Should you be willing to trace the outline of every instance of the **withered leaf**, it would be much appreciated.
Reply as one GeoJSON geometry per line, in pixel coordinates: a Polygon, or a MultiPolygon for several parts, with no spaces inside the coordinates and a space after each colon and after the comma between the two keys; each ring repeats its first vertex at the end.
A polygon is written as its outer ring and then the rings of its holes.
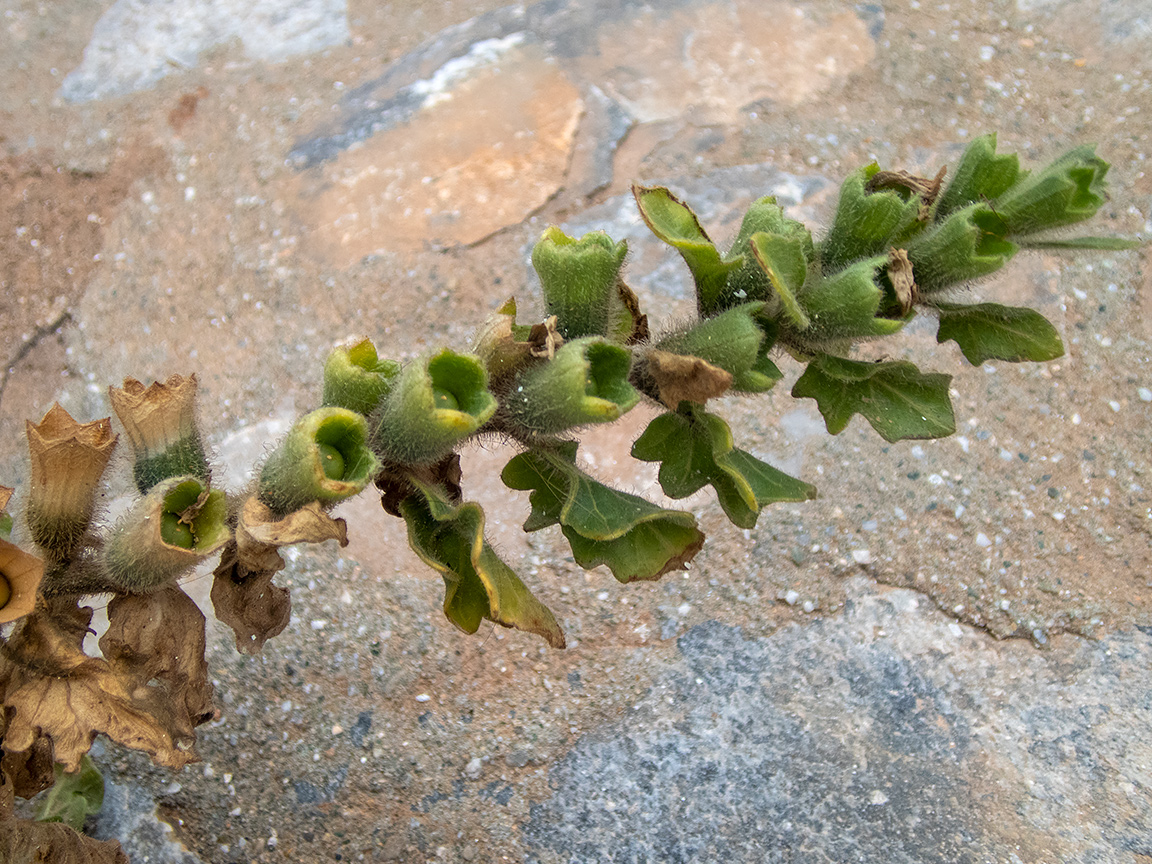
{"type": "Polygon", "coordinates": [[[238,652],[253,654],[258,653],[266,641],[282,632],[289,622],[291,615],[290,592],[285,588],[271,584],[276,571],[266,571],[249,575],[245,578],[237,578],[234,568],[226,572],[223,567],[216,571],[211,597],[217,618],[234,630],[238,652]]]}
{"type": "Polygon", "coordinates": [[[552,315],[543,322],[532,325],[528,337],[529,352],[532,357],[552,359],[557,351],[564,343],[563,337],[557,330],[558,316],[552,315]]]}
{"type": "Polygon", "coordinates": [[[124,746],[146,752],[156,764],[175,769],[197,760],[187,722],[179,722],[164,690],[149,686],[143,671],[121,664],[116,669],[106,660],[87,657],[80,649],[93,612],[89,607],[77,608],[75,601],[57,597],[25,618],[20,630],[9,639],[9,650],[0,661],[0,679],[7,680],[3,706],[10,714],[4,742],[5,749],[28,751],[42,733],[53,741],[54,759],[70,771],[78,770],[81,757],[88,752],[96,735],[103,733],[124,746]]]}
{"type": "Polygon", "coordinates": [[[947,169],[944,165],[933,178],[918,177],[904,170],[890,171],[879,171],[869,179],[867,186],[868,192],[886,188],[904,188],[920,197],[921,203],[917,217],[919,221],[926,221],[929,217],[932,205],[940,193],[947,169]]]}
{"type": "Polygon", "coordinates": [[[722,396],[732,385],[732,374],[696,356],[683,355],[655,349],[648,353],[647,371],[657,386],[661,401],[674,411],[682,400],[702,404],[709,399],[722,396]]]}
{"type": "Polygon", "coordinates": [[[15,490],[11,487],[0,485],[0,514],[5,510],[10,499],[15,490]]]}
{"type": "Polygon", "coordinates": [[[28,799],[53,786],[55,778],[52,741],[43,735],[39,735],[28,750],[16,751],[5,748],[3,756],[0,760],[0,770],[11,780],[16,795],[22,798],[28,799]]]}
{"type": "Polygon", "coordinates": [[[631,322],[631,328],[624,341],[626,345],[635,345],[648,342],[651,335],[647,315],[641,311],[638,298],[634,291],[620,278],[617,283],[617,293],[623,307],[631,322]]]}
{"type": "Polygon", "coordinates": [[[334,519],[327,514],[319,503],[314,501],[282,517],[278,517],[253,495],[243,505],[235,535],[238,563],[246,573],[277,572],[285,566],[277,551],[279,547],[300,543],[318,543],[335,538],[341,546],[348,546],[346,521],[340,518],[334,519]]]}
{"type": "Polygon", "coordinates": [[[901,315],[907,315],[917,298],[918,293],[914,278],[913,269],[906,250],[893,248],[889,250],[888,274],[893,286],[900,309],[901,315]]]}
{"type": "Polygon", "coordinates": [[[14,786],[4,775],[0,787],[0,860],[6,864],[129,864],[128,858],[116,840],[100,841],[85,836],[58,822],[39,822],[14,818],[14,786]]]}
{"type": "Polygon", "coordinates": [[[135,679],[140,687],[146,687],[171,728],[179,738],[194,738],[194,728],[210,720],[215,713],[205,657],[205,618],[194,602],[178,586],[170,585],[148,595],[121,595],[112,600],[108,608],[109,628],[100,641],[101,652],[114,670],[135,679]]]}

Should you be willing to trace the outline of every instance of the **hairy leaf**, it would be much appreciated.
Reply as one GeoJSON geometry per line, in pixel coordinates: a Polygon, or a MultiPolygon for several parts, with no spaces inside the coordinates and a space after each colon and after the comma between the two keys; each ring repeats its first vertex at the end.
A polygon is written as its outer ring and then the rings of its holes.
{"type": "Polygon", "coordinates": [[[911,240],[906,249],[921,296],[925,296],[950,286],[985,276],[1001,268],[1018,250],[1017,245],[1006,238],[1006,227],[1001,219],[988,205],[977,203],[956,211],[934,227],[911,240]]]}
{"type": "Polygon", "coordinates": [[[794,398],[815,398],[830,434],[838,434],[846,427],[853,414],[860,413],[886,441],[892,442],[910,438],[939,438],[955,432],[955,421],[948,391],[951,376],[937,373],[922,374],[912,363],[901,361],[868,363],[824,355],[810,362],[792,390],[794,398]]]}
{"type": "Polygon", "coordinates": [[[427,564],[442,574],[446,588],[444,611],[449,620],[466,633],[475,633],[485,617],[498,624],[542,636],[553,648],[564,648],[565,638],[551,611],[534,596],[518,577],[496,554],[484,538],[484,512],[477,503],[452,503],[440,489],[416,481],[416,491],[400,503],[400,511],[407,524],[410,545],[427,564]]]}
{"type": "Polygon", "coordinates": [[[54,785],[37,805],[35,818],[42,822],[62,822],[77,831],[82,830],[86,818],[99,812],[103,804],[105,787],[103,776],[87,754],[81,760],[80,771],[71,774],[64,772],[61,766],[56,766],[54,785]]]}
{"type": "Polygon", "coordinates": [[[1058,358],[1064,354],[1063,343],[1057,331],[1044,316],[1032,309],[1005,306],[993,303],[969,305],[942,305],[938,307],[940,316],[937,340],[940,344],[949,340],[956,340],[968,362],[978,366],[989,360],[1044,362],[1058,358]]]}
{"type": "Polygon", "coordinates": [[[1027,238],[1020,241],[1021,247],[1027,249],[1080,250],[1115,251],[1124,251],[1139,248],[1145,245],[1147,241],[1133,240],[1115,237],[1105,237],[1086,236],[1077,238],[1061,239],[1039,239],[1027,238]]]}
{"type": "Polygon", "coordinates": [[[881,254],[898,233],[917,221],[921,206],[921,197],[911,195],[906,189],[873,191],[870,181],[882,173],[876,162],[850,175],[843,183],[834,220],[827,237],[817,247],[823,273],[834,273],[854,261],[881,254]]]}
{"type": "Polygon", "coordinates": [[[592,479],[574,465],[577,444],[564,444],[556,451],[530,450],[515,457],[507,464],[502,474],[503,483],[514,489],[531,490],[532,512],[524,526],[525,531],[533,531],[559,523],[572,549],[575,561],[586,570],[604,563],[620,582],[656,579],[665,573],[684,567],[702,547],[704,538],[690,513],[663,509],[639,497],[613,489],[592,479]]]}
{"type": "Polygon", "coordinates": [[[722,508],[734,524],[747,529],[754,526],[763,507],[777,501],[802,501],[815,497],[815,487],[781,472],[746,452],[734,448],[730,427],[721,417],[693,408],[682,412],[664,414],[654,419],[632,448],[632,456],[644,461],[660,462],[659,481],[666,494],[673,498],[687,497],[707,484],[712,485],[722,508]]]}
{"type": "Polygon", "coordinates": [[[1082,221],[1092,217],[1107,199],[1105,177],[1111,165],[1096,155],[1094,145],[1082,145],[1061,156],[1043,169],[1032,173],[1015,184],[995,201],[995,211],[1007,227],[1009,236],[1021,236],[1082,221]]]}
{"type": "Polygon", "coordinates": [[[657,237],[678,250],[692,273],[696,287],[698,312],[704,317],[720,310],[729,276],[740,268],[743,262],[742,256],[731,259],[724,259],[700,224],[694,212],[667,189],[662,187],[652,188],[634,185],[633,193],[644,221],[657,237]]]}

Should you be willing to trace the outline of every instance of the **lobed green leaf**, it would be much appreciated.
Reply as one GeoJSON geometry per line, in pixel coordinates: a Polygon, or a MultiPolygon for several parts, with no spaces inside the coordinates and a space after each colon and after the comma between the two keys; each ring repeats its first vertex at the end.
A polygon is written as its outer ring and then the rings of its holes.
{"type": "Polygon", "coordinates": [[[1045,362],[1063,356],[1064,347],[1058,332],[1046,318],[1032,309],[1005,306],[993,303],[969,305],[939,305],[938,344],[950,340],[956,341],[968,361],[977,367],[988,360],[1045,362]]]}
{"type": "Polygon", "coordinates": [[[413,480],[416,491],[400,502],[399,509],[407,524],[409,543],[422,560],[442,575],[445,585],[444,613],[449,620],[467,634],[476,633],[483,619],[541,636],[554,648],[564,648],[566,639],[552,612],[534,596],[510,567],[499,558],[484,537],[485,516],[480,506],[472,502],[452,503],[442,489],[413,480]]]}
{"type": "Polygon", "coordinates": [[[557,523],[570,544],[575,561],[586,570],[604,563],[619,582],[659,579],[664,573],[683,568],[703,546],[704,537],[691,513],[663,509],[642,498],[605,486],[581,471],[574,463],[577,445],[573,442],[561,445],[554,451],[534,449],[515,456],[505,467],[501,475],[505,485],[518,490],[531,490],[532,513],[524,525],[525,531],[535,531],[557,523]]]}
{"type": "Polygon", "coordinates": [[[904,361],[872,363],[849,360],[825,354],[812,360],[791,391],[795,398],[815,398],[830,434],[840,434],[854,414],[860,413],[884,439],[890,442],[912,438],[934,438],[945,437],[955,432],[955,420],[948,390],[952,376],[935,373],[921,373],[914,364],[904,361]]]}
{"type": "Polygon", "coordinates": [[[723,258],[700,224],[694,212],[665,188],[633,185],[633,193],[644,221],[658,238],[677,249],[687,264],[695,280],[698,311],[703,318],[722,310],[729,276],[738,270],[743,262],[742,255],[728,260],[723,258]]]}
{"type": "Polygon", "coordinates": [[[705,485],[712,485],[722,508],[732,522],[742,528],[754,527],[762,508],[773,502],[806,500],[816,497],[816,487],[788,475],[744,451],[734,448],[730,427],[722,418],[697,408],[688,408],[682,411],[666,413],[654,419],[633,446],[631,455],[643,461],[661,463],[658,478],[665,493],[673,498],[683,498],[695,493],[705,485]]]}

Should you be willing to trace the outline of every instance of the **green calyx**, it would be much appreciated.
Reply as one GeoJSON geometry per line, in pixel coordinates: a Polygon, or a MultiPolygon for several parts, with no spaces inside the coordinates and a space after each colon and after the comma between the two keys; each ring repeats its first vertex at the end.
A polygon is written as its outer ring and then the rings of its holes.
{"type": "Polygon", "coordinates": [[[367,416],[375,410],[391,386],[400,369],[400,364],[391,360],[381,360],[373,343],[366,338],[347,346],[339,346],[330,353],[325,363],[324,374],[323,407],[333,406],[345,408],[367,416]]]}
{"type": "Polygon", "coordinates": [[[194,431],[179,440],[169,445],[161,452],[149,455],[137,453],[133,468],[133,478],[139,490],[144,494],[157,484],[166,479],[183,476],[194,476],[206,483],[209,479],[210,473],[205,450],[198,432],[194,431]]]}
{"type": "Polygon", "coordinates": [[[754,302],[740,305],[709,318],[697,322],[683,331],[666,336],[654,343],[654,349],[680,355],[697,357],[732,375],[731,388],[736,391],[756,393],[767,391],[783,376],[767,355],[771,342],[758,322],[758,315],[766,304],[754,302]]]}
{"type": "Polygon", "coordinates": [[[327,407],[313,411],[297,421],[286,437],[269,457],[261,471],[258,498],[277,515],[287,514],[313,501],[329,506],[359,493],[375,477],[380,463],[367,444],[368,423],[363,415],[345,408],[327,407]]]}
{"type": "Polygon", "coordinates": [[[379,411],[372,435],[372,446],[388,461],[400,464],[415,465],[431,464],[449,454],[461,440],[477,432],[496,413],[497,401],[487,389],[488,377],[482,361],[474,355],[459,354],[447,348],[430,358],[408,364],[397,377],[395,385],[379,411]]]}
{"type": "Polygon", "coordinates": [[[920,296],[925,298],[946,288],[986,276],[999,269],[1017,253],[1019,247],[1005,237],[1003,222],[988,205],[978,203],[969,205],[952,213],[943,221],[911,241],[906,249],[920,296]]]}
{"type": "Polygon", "coordinates": [[[554,226],[547,229],[532,251],[532,264],[540,279],[547,316],[556,315],[557,329],[566,340],[590,336],[603,336],[622,340],[631,331],[631,319],[620,300],[618,288],[619,274],[627,253],[626,242],[615,243],[604,232],[591,232],[576,240],[554,226]]]}
{"type": "Polygon", "coordinates": [[[614,421],[636,405],[641,395],[627,382],[631,364],[631,351],[598,338],[590,337],[566,342],[550,360],[544,360],[527,369],[510,383],[502,403],[512,429],[526,433],[527,437],[542,435],[551,436],[582,425],[614,421]]]}
{"type": "Polygon", "coordinates": [[[824,273],[833,273],[858,260],[879,255],[917,223],[923,204],[922,199],[906,188],[876,190],[870,189],[870,183],[881,174],[878,164],[873,163],[849,175],[842,185],[835,218],[827,236],[818,244],[817,253],[824,273]]]}
{"type": "Polygon", "coordinates": [[[974,203],[988,203],[998,198],[1014,185],[1021,176],[1018,154],[996,154],[996,133],[989,133],[973,140],[966,149],[953,175],[952,179],[939,198],[936,211],[936,218],[941,219],[962,208],[974,203]]]}
{"type": "Polygon", "coordinates": [[[145,496],[138,500],[107,536],[99,555],[101,569],[108,586],[132,594],[147,593],[177,578],[205,557],[219,550],[231,539],[232,533],[227,521],[227,500],[224,491],[211,489],[198,478],[187,476],[167,479],[156,484],[145,496]]]}

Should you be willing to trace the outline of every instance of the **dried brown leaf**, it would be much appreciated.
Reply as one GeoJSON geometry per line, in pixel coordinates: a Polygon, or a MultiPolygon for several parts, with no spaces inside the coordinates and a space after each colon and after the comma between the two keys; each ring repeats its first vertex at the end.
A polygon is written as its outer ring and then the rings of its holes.
{"type": "Polygon", "coordinates": [[[334,519],[325,512],[319,502],[313,502],[280,518],[253,495],[243,505],[235,535],[239,565],[249,572],[277,571],[283,568],[284,562],[276,551],[279,547],[299,543],[318,543],[334,539],[342,546],[348,545],[346,523],[344,519],[334,519]]]}
{"type": "Polygon", "coordinates": [[[0,514],[4,511],[14,492],[14,488],[0,485],[0,514]]]}
{"type": "Polygon", "coordinates": [[[112,600],[108,608],[109,628],[100,641],[100,648],[106,660],[114,670],[137,681],[138,686],[147,687],[151,697],[162,710],[166,725],[180,739],[194,738],[194,729],[212,718],[215,712],[205,657],[205,618],[194,602],[177,586],[170,585],[147,595],[121,595],[112,600]]]}
{"type": "Polygon", "coordinates": [[[925,221],[929,218],[932,206],[940,192],[947,169],[944,165],[933,178],[918,177],[904,170],[892,171],[879,171],[870,178],[866,187],[869,192],[887,188],[903,188],[919,196],[921,200],[917,218],[921,221],[925,221]]]}
{"type": "Polygon", "coordinates": [[[88,752],[96,735],[103,733],[124,746],[147,752],[156,764],[176,769],[199,759],[191,748],[194,739],[178,721],[163,689],[149,686],[142,673],[122,665],[116,670],[107,661],[88,657],[80,649],[93,612],[89,607],[78,608],[74,600],[54,599],[25,618],[20,630],[9,639],[8,650],[0,663],[0,680],[7,682],[2,706],[10,713],[4,743],[6,750],[29,751],[42,733],[52,739],[55,759],[69,771],[78,771],[81,757],[88,752]]]}
{"type": "Polygon", "coordinates": [[[549,317],[543,322],[532,325],[527,341],[530,357],[552,359],[557,351],[564,343],[563,337],[557,330],[558,317],[554,315],[549,317]]]}
{"type": "Polygon", "coordinates": [[[14,818],[14,786],[6,776],[0,776],[0,853],[0,862],[7,864],[130,864],[118,841],[99,841],[85,836],[60,822],[40,822],[14,818]]]}
{"type": "Polygon", "coordinates": [[[6,749],[0,761],[0,769],[12,782],[16,796],[28,799],[53,786],[55,782],[53,748],[51,740],[43,735],[39,735],[28,750],[18,751],[6,749]]]}
{"type": "Polygon", "coordinates": [[[648,353],[647,373],[656,384],[662,402],[674,411],[682,400],[703,404],[709,399],[723,395],[731,386],[732,374],[698,357],[673,353],[655,349],[648,353]]]}
{"type": "Polygon", "coordinates": [[[894,289],[896,297],[900,307],[901,315],[907,315],[919,295],[915,284],[913,269],[906,250],[893,248],[889,250],[888,274],[894,289]]]}
{"type": "MultiPolygon", "coordinates": [[[[0,607],[0,624],[14,621],[30,613],[35,606],[37,592],[43,577],[45,566],[41,559],[27,553],[8,541],[0,539],[0,577],[6,585],[9,595],[6,603],[0,607]]],[[[0,590],[6,586],[0,583],[0,590]]]]}
{"type": "Polygon", "coordinates": [[[234,630],[238,652],[257,654],[268,639],[278,635],[287,625],[291,616],[290,591],[271,583],[276,571],[267,571],[237,578],[235,567],[226,570],[223,566],[217,569],[211,593],[211,597],[217,618],[234,630]]]}

